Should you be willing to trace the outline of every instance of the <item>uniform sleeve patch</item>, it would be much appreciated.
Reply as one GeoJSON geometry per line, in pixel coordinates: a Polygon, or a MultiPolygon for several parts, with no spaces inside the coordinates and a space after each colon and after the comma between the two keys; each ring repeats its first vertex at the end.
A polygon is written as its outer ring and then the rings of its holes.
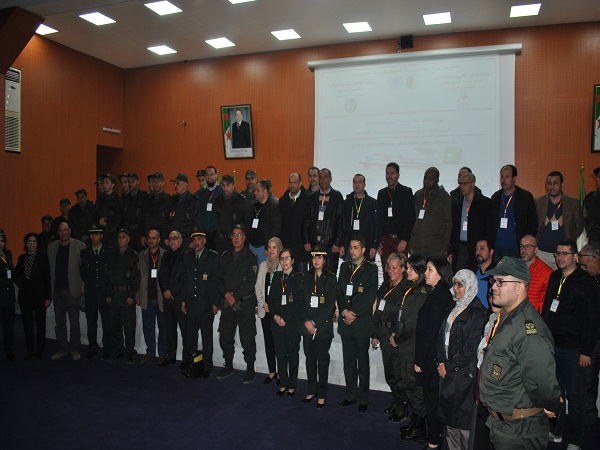
{"type": "Polygon", "coordinates": [[[491,371],[490,376],[492,379],[499,380],[501,375],[502,369],[499,365],[495,364],[494,364],[491,371]]]}
{"type": "Polygon", "coordinates": [[[526,321],[525,322],[525,327],[527,336],[528,335],[537,334],[537,331],[534,323],[530,320],[526,321]]]}

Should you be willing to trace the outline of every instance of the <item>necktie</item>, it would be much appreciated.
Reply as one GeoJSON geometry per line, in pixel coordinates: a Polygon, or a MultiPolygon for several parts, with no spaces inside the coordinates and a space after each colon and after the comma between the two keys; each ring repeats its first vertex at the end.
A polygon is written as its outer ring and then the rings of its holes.
{"type": "Polygon", "coordinates": [[[25,258],[24,270],[24,274],[26,279],[30,279],[32,273],[36,255],[35,254],[31,255],[27,254],[25,258]]]}
{"type": "Polygon", "coordinates": [[[95,253],[95,255],[98,256],[99,254],[99,252],[96,248],[95,253]]]}

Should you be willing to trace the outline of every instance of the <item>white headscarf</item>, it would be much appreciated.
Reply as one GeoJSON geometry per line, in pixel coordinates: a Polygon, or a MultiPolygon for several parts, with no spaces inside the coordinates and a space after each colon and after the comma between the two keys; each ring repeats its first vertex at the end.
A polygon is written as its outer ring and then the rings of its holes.
{"type": "Polygon", "coordinates": [[[478,282],[474,273],[470,270],[466,269],[462,269],[454,275],[453,280],[459,280],[465,287],[465,295],[459,299],[456,298],[453,288],[452,290],[453,300],[457,303],[447,318],[445,330],[445,349],[446,357],[448,357],[449,334],[453,323],[457,316],[476,298],[478,291],[478,282]]]}

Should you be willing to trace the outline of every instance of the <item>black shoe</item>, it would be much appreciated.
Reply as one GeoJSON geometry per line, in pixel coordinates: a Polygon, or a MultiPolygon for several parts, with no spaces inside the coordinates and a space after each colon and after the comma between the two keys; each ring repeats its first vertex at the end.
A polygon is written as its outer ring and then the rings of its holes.
{"type": "Polygon", "coordinates": [[[391,414],[390,415],[388,420],[392,423],[398,423],[402,421],[406,418],[408,417],[408,415],[406,411],[399,411],[397,410],[391,414]]]}
{"type": "Polygon", "coordinates": [[[225,366],[217,376],[217,379],[221,380],[233,375],[234,371],[233,366],[231,365],[226,364],[225,366]]]}
{"type": "Polygon", "coordinates": [[[38,352],[34,353],[34,356],[33,356],[35,360],[39,360],[42,359],[43,355],[43,353],[38,352]]]}
{"type": "Polygon", "coordinates": [[[310,398],[305,398],[302,400],[301,401],[302,404],[306,404],[311,402],[315,397],[313,394],[310,398]]]}
{"type": "Polygon", "coordinates": [[[268,375],[263,381],[263,384],[270,384],[273,380],[277,380],[278,377],[276,373],[273,378],[268,375]]]}
{"type": "Polygon", "coordinates": [[[357,403],[357,401],[355,400],[351,401],[347,400],[343,400],[339,405],[339,407],[344,408],[348,407],[349,406],[357,403]]]}
{"type": "Polygon", "coordinates": [[[102,361],[109,362],[110,360],[111,355],[108,353],[103,353],[102,357],[101,358],[102,361]]]}
{"type": "Polygon", "coordinates": [[[95,351],[88,351],[86,354],[85,358],[87,359],[91,359],[95,357],[93,356],[96,356],[97,352],[95,351]]]}
{"type": "Polygon", "coordinates": [[[317,403],[317,409],[321,409],[325,407],[325,401],[322,403],[317,403]]]}
{"type": "Polygon", "coordinates": [[[172,364],[176,364],[176,360],[174,359],[166,359],[164,360],[157,365],[164,367],[168,366],[172,364]]]}
{"type": "Polygon", "coordinates": [[[398,406],[398,400],[394,399],[390,404],[389,406],[384,409],[384,413],[389,415],[394,413],[396,410],[398,406]]]}
{"type": "Polygon", "coordinates": [[[287,393],[287,397],[289,398],[293,398],[295,395],[295,391],[288,391],[287,393]]]}
{"type": "Polygon", "coordinates": [[[12,362],[16,361],[16,357],[15,357],[14,353],[10,352],[8,353],[6,353],[6,357],[9,362],[12,362]]]}
{"type": "Polygon", "coordinates": [[[134,358],[133,354],[129,354],[128,356],[127,354],[126,360],[128,361],[126,361],[128,365],[134,364],[134,358]]]}
{"type": "Polygon", "coordinates": [[[33,354],[31,353],[27,353],[27,354],[24,359],[27,360],[31,360],[33,358],[33,354]]]}
{"type": "Polygon", "coordinates": [[[244,376],[243,383],[246,384],[252,384],[256,377],[256,374],[253,368],[247,368],[245,378],[244,376]]]}
{"type": "Polygon", "coordinates": [[[111,354],[108,360],[110,362],[114,362],[118,360],[119,359],[123,358],[125,356],[121,353],[115,353],[111,354]]]}
{"type": "Polygon", "coordinates": [[[407,432],[412,429],[415,418],[414,414],[411,414],[410,419],[408,423],[399,427],[399,431],[402,432],[400,433],[407,432]]]}
{"type": "Polygon", "coordinates": [[[425,440],[420,440],[419,439],[418,444],[422,446],[422,450],[441,450],[443,446],[443,444],[439,444],[438,446],[434,447],[430,447],[428,442],[427,439],[423,439],[425,440]]]}
{"type": "Polygon", "coordinates": [[[205,379],[210,377],[211,375],[211,370],[207,370],[202,373],[202,379],[205,379]]]}
{"type": "Polygon", "coordinates": [[[279,390],[274,394],[279,397],[284,395],[285,394],[287,389],[285,388],[283,388],[279,390]]]}
{"type": "Polygon", "coordinates": [[[425,421],[423,417],[418,417],[418,415],[412,425],[411,429],[405,432],[401,432],[401,440],[411,440],[415,441],[426,438],[425,421]]]}
{"type": "Polygon", "coordinates": [[[368,405],[366,404],[362,404],[358,406],[358,413],[360,414],[364,414],[366,413],[368,409],[368,405]]]}

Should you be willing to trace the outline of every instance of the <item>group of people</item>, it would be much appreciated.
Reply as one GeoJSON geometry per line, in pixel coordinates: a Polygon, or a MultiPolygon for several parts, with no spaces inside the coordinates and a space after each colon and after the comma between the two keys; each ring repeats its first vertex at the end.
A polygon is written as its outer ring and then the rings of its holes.
{"type": "MultiPolygon", "coordinates": [[[[225,364],[216,377],[221,380],[234,374],[235,334],[238,329],[246,367],[243,383],[252,383],[256,377],[256,313],[261,321],[269,373],[263,383],[278,382],[277,396],[294,397],[297,386],[300,342],[305,355],[308,390],[302,402],[325,407],[334,321],[342,341],[345,387],[342,409],[357,404],[359,414],[368,411],[370,369],[369,348],[381,348],[385,377],[393,398],[385,410],[390,422],[401,423],[401,439],[417,441],[426,448],[440,448],[444,426],[449,448],[487,448],[491,439],[496,448],[544,448],[549,439],[558,442],[566,432],[571,450],[580,447],[586,424],[595,427],[600,345],[598,332],[600,263],[600,190],[587,195],[584,207],[562,192],[563,174],[551,171],[546,178],[547,194],[537,198],[517,185],[517,168],[507,164],[500,171],[501,189],[488,199],[476,186],[476,177],[466,166],[458,172],[458,187],[448,194],[439,183],[439,170],[433,166],[425,171],[422,188],[415,192],[399,183],[400,167],[389,162],[385,173],[387,184],[374,199],[367,194],[365,176],[358,174],[353,177],[353,192],[344,197],[331,186],[331,170],[312,167],[308,170],[309,187],[303,187],[301,173],[291,173],[287,191],[277,200],[268,179],[258,180],[252,169],[245,173],[246,189],[238,193],[233,175],[220,176],[213,165],[197,172],[199,189],[192,195],[187,175],[180,173],[172,179],[175,195],[166,194],[161,171],[148,175],[150,192],[141,191],[137,173],[119,175],[121,195],[116,192],[117,178],[109,174],[99,177],[97,203],[88,200],[85,188],[76,191],[77,205],[62,198],[59,217],[43,216],[41,232],[24,235],[25,251],[14,266],[4,232],[0,233],[0,308],[7,360],[15,361],[12,338],[17,284],[28,359],[43,357],[47,307],[54,305],[58,351],[50,358],[57,360],[65,356],[80,359],[79,310],[84,309],[88,327],[87,359],[99,354],[98,315],[102,324],[102,358],[134,363],[136,304],[141,307],[146,352],[140,363],[148,363],[157,356],[161,367],[176,363],[179,327],[183,342],[181,369],[197,351],[200,332],[205,378],[213,373],[213,319],[220,310],[219,341],[225,364]],[[585,227],[589,243],[578,252],[575,240],[585,227]],[[384,280],[378,287],[377,253],[382,261],[384,280]],[[559,414],[566,399],[570,413],[559,414]],[[67,315],[71,325],[67,341],[67,315]]],[[[594,171],[600,183],[600,167],[594,171]]]]}

